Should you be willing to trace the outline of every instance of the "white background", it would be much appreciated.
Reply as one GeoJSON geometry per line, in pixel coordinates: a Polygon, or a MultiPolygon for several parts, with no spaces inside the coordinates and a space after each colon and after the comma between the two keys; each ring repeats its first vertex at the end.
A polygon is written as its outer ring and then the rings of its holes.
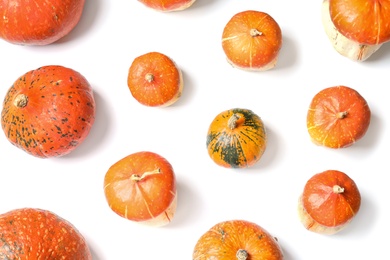
{"type": "Polygon", "coordinates": [[[388,157],[390,108],[388,97],[390,47],[386,44],[365,63],[354,62],[338,54],[330,44],[321,24],[321,0],[303,1],[198,0],[187,10],[171,13],[159,13],[134,0],[111,1],[87,0],[81,21],[69,35],[54,44],[39,47],[17,46],[0,40],[0,96],[4,97],[8,89],[17,78],[26,72],[44,65],[63,65],[77,70],[87,78],[93,87],[97,106],[95,123],[86,141],[69,155],[60,158],[44,159],[35,158],[10,144],[4,135],[0,134],[1,171],[0,176],[0,213],[23,207],[36,207],[53,211],[76,226],[85,237],[92,251],[94,260],[129,259],[191,259],[193,249],[199,237],[216,223],[227,220],[243,219],[257,223],[278,238],[287,260],[358,259],[383,259],[387,254],[390,212],[389,207],[390,190],[387,183],[389,171],[388,157]],[[113,163],[132,153],[146,150],[156,152],[170,161],[176,173],[178,188],[178,207],[173,220],[169,225],[158,228],[146,227],[119,217],[108,208],[103,191],[103,180],[106,172],[113,163]],[[306,127],[306,113],[312,97],[320,90],[335,85],[345,85],[356,89],[367,101],[372,111],[372,121],[365,137],[349,148],[334,150],[314,145],[310,140],[306,127]],[[298,198],[307,180],[313,175],[328,169],[341,170],[354,179],[363,197],[360,210],[350,225],[340,233],[332,236],[321,235],[307,231],[300,222],[296,211],[298,198]],[[283,45],[276,68],[265,72],[248,72],[232,68],[226,61],[221,45],[221,37],[224,26],[235,13],[249,9],[267,12],[279,23],[283,34],[283,45]],[[268,131],[268,147],[262,159],[253,168],[236,170],[219,167],[210,160],[206,148],[206,135],[210,123],[219,112],[236,107],[250,109],[261,117],[268,131]],[[143,106],[133,99],[127,87],[127,72],[134,58],[149,51],[159,51],[171,57],[183,71],[185,84],[182,97],[174,105],[164,108],[151,108],[143,106]]]}

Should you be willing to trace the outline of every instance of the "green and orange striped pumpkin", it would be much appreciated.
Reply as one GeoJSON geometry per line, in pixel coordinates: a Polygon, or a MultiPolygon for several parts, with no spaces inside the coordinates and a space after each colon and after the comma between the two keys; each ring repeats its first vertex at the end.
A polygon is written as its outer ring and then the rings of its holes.
{"type": "Polygon", "coordinates": [[[236,108],[224,111],[217,115],[210,124],[207,136],[207,146],[208,154],[215,163],[223,167],[230,168],[244,168],[252,166],[258,161],[259,161],[266,149],[267,140],[266,129],[260,117],[252,111],[248,109],[236,108]]]}

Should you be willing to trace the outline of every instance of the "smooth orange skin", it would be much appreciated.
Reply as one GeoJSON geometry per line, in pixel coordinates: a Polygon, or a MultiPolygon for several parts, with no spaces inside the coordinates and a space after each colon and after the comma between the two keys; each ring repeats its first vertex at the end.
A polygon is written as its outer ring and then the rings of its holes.
{"type": "Polygon", "coordinates": [[[267,141],[266,131],[263,122],[260,117],[250,110],[246,109],[235,108],[224,111],[217,115],[210,124],[207,135],[207,139],[206,143],[209,156],[217,165],[227,168],[244,168],[251,167],[259,161],[266,149],[267,141]],[[234,114],[236,114],[240,116],[234,129],[229,128],[229,120],[234,114]]]}
{"type": "Polygon", "coordinates": [[[138,0],[146,6],[150,8],[154,9],[158,11],[166,12],[179,10],[183,10],[191,6],[195,1],[196,0],[138,0]]]}
{"type": "Polygon", "coordinates": [[[248,10],[235,14],[228,22],[225,26],[222,36],[222,46],[229,62],[238,68],[255,70],[263,68],[276,59],[282,46],[282,34],[281,29],[278,24],[269,14],[258,11],[248,10]],[[251,36],[251,29],[256,29],[263,34],[256,36],[251,36]]]}
{"type": "Polygon", "coordinates": [[[337,30],[346,37],[359,43],[371,45],[381,44],[388,41],[390,38],[390,0],[329,0],[329,8],[331,19],[337,30]]]}
{"type": "Polygon", "coordinates": [[[249,255],[247,259],[256,260],[266,259],[269,260],[280,260],[284,259],[282,250],[276,239],[268,233],[265,229],[254,223],[242,220],[233,220],[221,222],[215,225],[202,235],[197,242],[193,251],[193,260],[208,260],[212,259],[227,260],[237,259],[236,256],[237,251],[241,249],[245,250],[249,255]]]}
{"type": "Polygon", "coordinates": [[[50,2],[42,0],[29,1],[21,0],[0,0],[0,13],[3,19],[0,19],[0,38],[14,44],[25,45],[48,45],[62,38],[72,31],[79,21],[83,11],[85,0],[51,0],[50,2]]]}
{"type": "Polygon", "coordinates": [[[370,126],[371,113],[370,109],[365,99],[354,89],[344,86],[337,86],[324,89],[316,94],[313,98],[309,107],[307,118],[307,128],[312,141],[317,144],[332,148],[342,148],[350,146],[364,136],[370,126]],[[344,111],[348,113],[343,119],[337,116],[344,111]]]}
{"type": "Polygon", "coordinates": [[[0,243],[0,259],[17,259],[21,260],[36,259],[67,259],[92,260],[92,256],[85,239],[82,235],[71,223],[52,212],[45,210],[33,208],[16,209],[0,215],[0,232],[1,236],[0,243]]]}
{"type": "Polygon", "coordinates": [[[78,72],[72,69],[56,65],[48,65],[28,72],[19,77],[9,89],[4,99],[1,115],[1,122],[2,128],[8,140],[17,147],[34,156],[41,158],[59,157],[68,154],[77,148],[87,137],[95,121],[95,102],[92,89],[86,78],[78,72]],[[27,106],[22,107],[15,105],[15,100],[22,94],[28,97],[27,106]]]}
{"type": "Polygon", "coordinates": [[[155,153],[146,151],[131,154],[113,164],[106,173],[104,180],[104,191],[108,205],[112,210],[120,216],[129,220],[137,222],[147,221],[156,217],[165,212],[176,196],[176,181],[174,172],[170,163],[165,158],[155,153]],[[141,180],[137,181],[132,180],[131,176],[135,174],[140,176],[144,173],[156,170],[160,168],[160,173],[156,174],[150,175],[141,180]]]}
{"type": "Polygon", "coordinates": [[[183,87],[183,81],[180,69],[176,65],[174,61],[166,55],[158,52],[150,52],[135,58],[130,67],[128,73],[128,87],[132,95],[137,101],[143,105],[153,107],[169,106],[178,100],[181,95],[183,87]],[[153,79],[151,81],[147,80],[147,75],[153,75],[153,79]]]}
{"type": "MultiPolygon", "coordinates": [[[[358,188],[356,184],[349,176],[342,172],[335,170],[328,170],[315,175],[308,180],[304,188],[302,195],[302,206],[313,220],[313,221],[323,226],[331,228],[338,227],[350,222],[359,211],[361,202],[361,196],[358,188]],[[335,184],[345,189],[343,193],[336,193],[332,190],[335,184]]],[[[310,225],[305,228],[310,229],[310,225]]]]}

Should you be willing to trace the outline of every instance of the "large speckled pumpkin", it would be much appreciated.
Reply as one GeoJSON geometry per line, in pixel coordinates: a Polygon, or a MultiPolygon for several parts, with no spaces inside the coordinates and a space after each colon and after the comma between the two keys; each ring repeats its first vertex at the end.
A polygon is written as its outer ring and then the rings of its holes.
{"type": "Polygon", "coordinates": [[[265,151],[267,142],[266,130],[260,117],[252,111],[248,109],[235,108],[235,109],[226,110],[217,115],[211,123],[208,132],[206,141],[208,153],[212,160],[219,165],[228,168],[243,168],[252,166],[258,161],[259,161],[265,151]]]}
{"type": "Polygon", "coordinates": [[[7,92],[3,103],[3,107],[1,115],[1,123],[3,131],[10,142],[33,156],[44,158],[62,156],[71,152],[82,143],[90,131],[95,119],[95,103],[91,86],[84,76],[72,69],[61,66],[53,65],[49,65],[28,72],[17,79],[7,92]]]}
{"type": "Polygon", "coordinates": [[[71,223],[52,212],[46,210],[33,208],[20,208],[4,213],[0,215],[0,259],[15,260],[41,259],[50,260],[58,259],[81,260],[92,260],[91,252],[83,235],[71,223]]]}

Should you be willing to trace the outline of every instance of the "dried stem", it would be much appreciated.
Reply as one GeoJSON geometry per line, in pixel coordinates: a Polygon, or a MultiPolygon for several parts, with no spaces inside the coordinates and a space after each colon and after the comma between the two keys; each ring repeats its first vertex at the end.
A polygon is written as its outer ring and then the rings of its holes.
{"type": "Polygon", "coordinates": [[[137,174],[133,174],[131,177],[131,180],[136,181],[140,181],[146,177],[152,175],[156,174],[160,174],[161,172],[160,168],[156,169],[152,171],[144,172],[141,176],[137,174]]]}

